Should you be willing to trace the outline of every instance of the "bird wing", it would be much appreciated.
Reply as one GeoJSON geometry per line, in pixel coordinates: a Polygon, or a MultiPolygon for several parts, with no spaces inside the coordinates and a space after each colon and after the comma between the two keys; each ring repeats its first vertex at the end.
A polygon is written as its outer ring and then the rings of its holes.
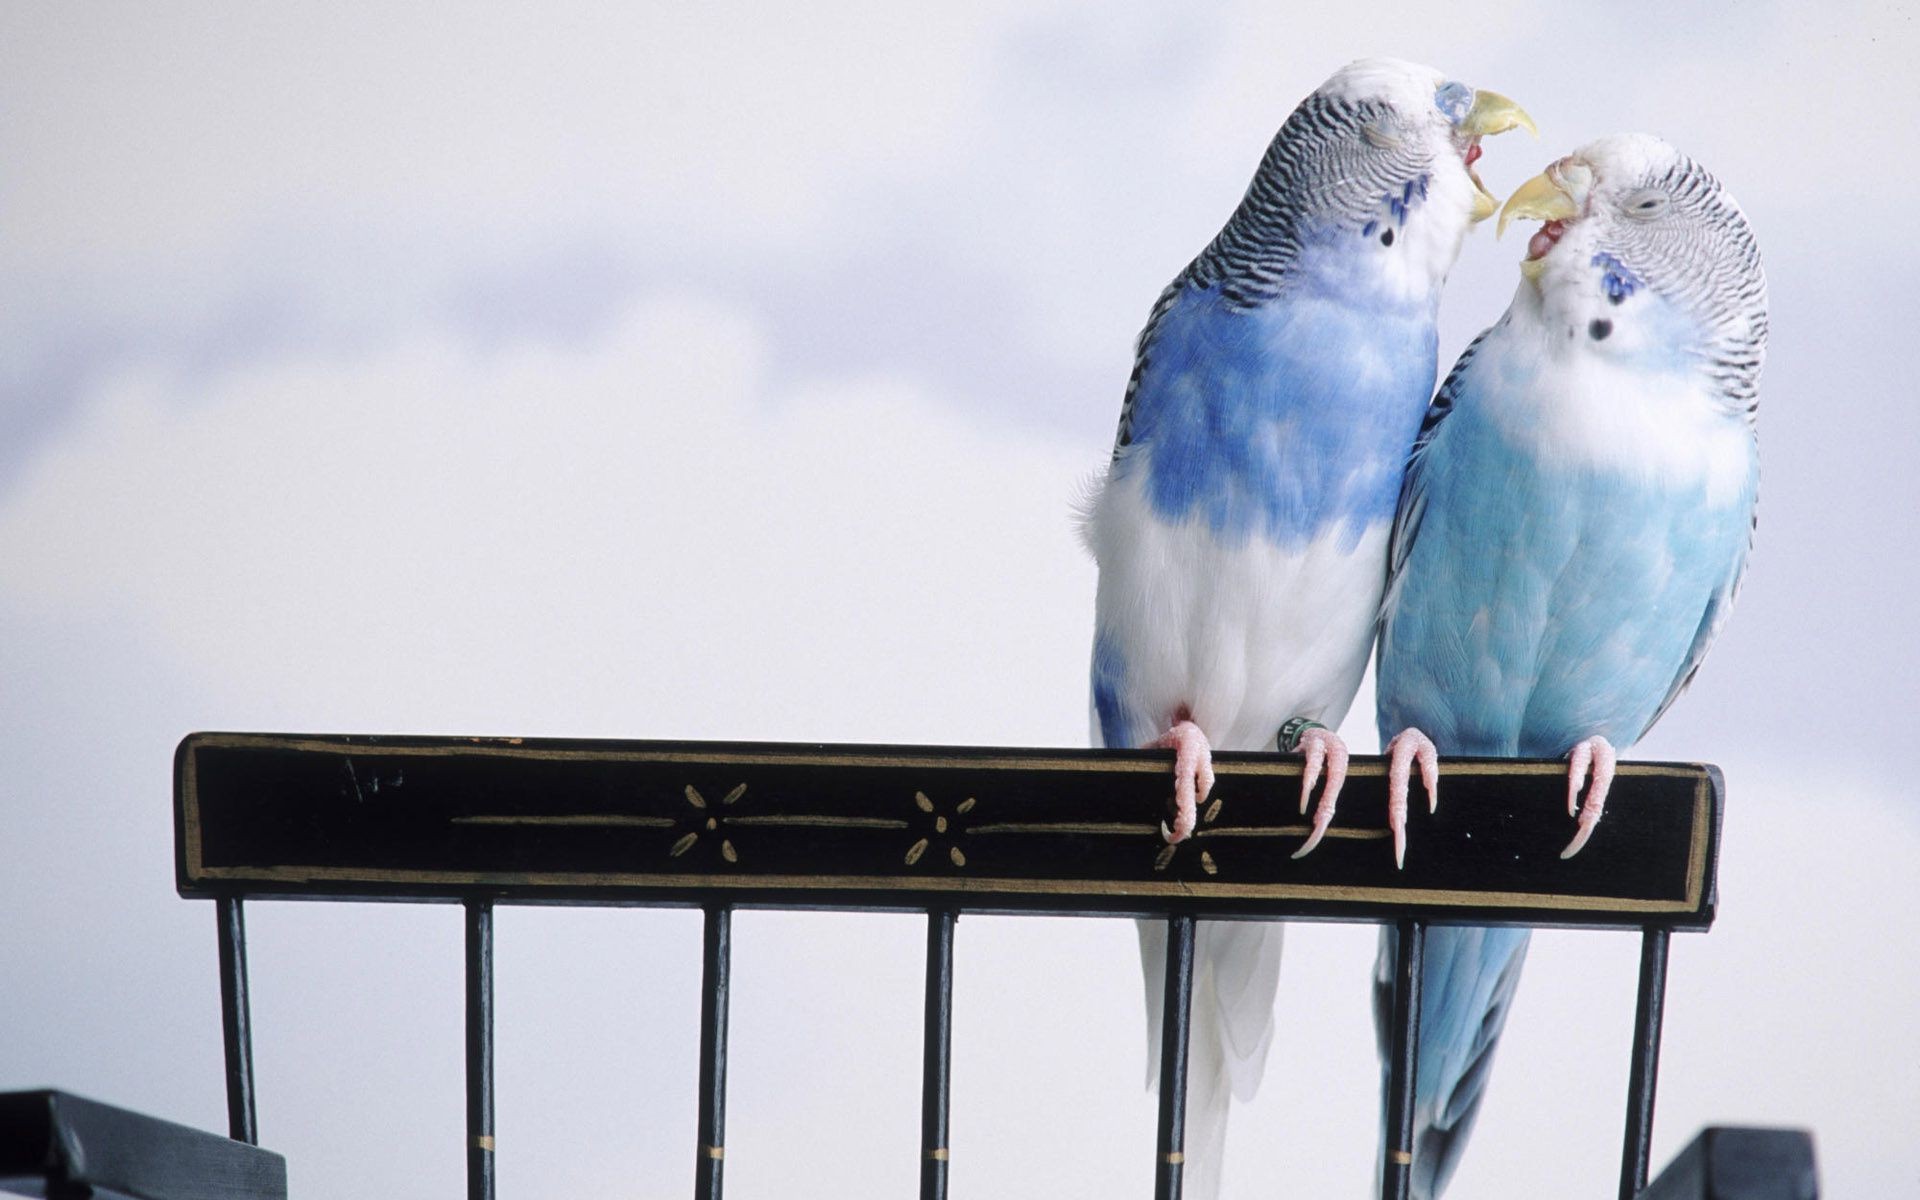
{"type": "Polygon", "coordinates": [[[1690,686],[1714,640],[1724,625],[1743,581],[1757,523],[1757,493],[1756,505],[1750,518],[1748,539],[1741,547],[1724,584],[1713,592],[1705,607],[1685,660],[1661,702],[1641,732],[1641,737],[1656,724],[1679,697],[1690,686]]]}
{"type": "Polygon", "coordinates": [[[1477,335],[1464,350],[1446,377],[1428,408],[1409,455],[1388,543],[1387,580],[1382,603],[1382,615],[1391,608],[1403,569],[1410,555],[1426,510],[1425,463],[1428,449],[1446,418],[1453,412],[1456,400],[1470,375],[1470,367],[1480,348],[1491,332],[1491,328],[1477,335]]]}
{"type": "Polygon", "coordinates": [[[1131,442],[1136,398],[1151,360],[1151,350],[1162,322],[1188,281],[1188,272],[1183,272],[1159,295],[1136,342],[1134,364],[1126,387],[1113,450],[1113,458],[1117,459],[1131,442]]]}

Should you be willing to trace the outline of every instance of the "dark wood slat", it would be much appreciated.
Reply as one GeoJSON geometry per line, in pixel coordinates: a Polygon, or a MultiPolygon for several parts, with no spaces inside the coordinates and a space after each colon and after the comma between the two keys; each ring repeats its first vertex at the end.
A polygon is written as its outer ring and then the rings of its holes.
{"type": "Polygon", "coordinates": [[[1264,754],[1217,754],[1215,795],[1192,839],[1168,849],[1157,830],[1167,800],[1170,752],[203,734],[183,740],[176,759],[177,877],[182,894],[375,899],[427,899],[704,905],[722,901],[769,906],[1156,915],[1174,903],[1200,917],[1399,919],[1697,929],[1711,924],[1720,791],[1719,773],[1702,765],[1622,764],[1596,837],[1574,860],[1557,857],[1571,830],[1564,803],[1564,763],[1458,759],[1444,763],[1448,794],[1437,814],[1413,804],[1406,869],[1395,870],[1385,828],[1384,767],[1378,758],[1355,759],[1330,838],[1304,860],[1289,857],[1306,835],[1295,801],[1299,760],[1264,754]]]}
{"type": "Polygon", "coordinates": [[[1192,976],[1194,964],[1195,918],[1181,913],[1168,918],[1166,946],[1156,1152],[1155,1200],[1180,1200],[1184,1173],[1184,1126],[1191,1019],[1192,976]]]}
{"type": "Polygon", "coordinates": [[[727,1035],[730,959],[730,908],[722,904],[706,909],[704,929],[696,1163],[694,1193],[697,1200],[721,1200],[724,1157],[725,1098],[727,1063],[727,1035]]]}
{"type": "Polygon", "coordinates": [[[257,1122],[252,1057],[243,903],[238,897],[221,896],[216,906],[225,1076],[230,1138],[250,1144],[258,1144],[257,1122]]]}
{"type": "Polygon", "coordinates": [[[1650,928],[1643,932],[1637,993],[1635,1025],[1631,1051],[1627,1111],[1624,1129],[1620,1200],[1632,1200],[1647,1184],[1670,936],[1666,929],[1650,928]]]}
{"type": "Polygon", "coordinates": [[[285,1160],[279,1155],[236,1140],[57,1091],[29,1091],[0,1094],[0,1191],[49,1196],[108,1195],[144,1200],[285,1200],[287,1191],[285,1160]]]}
{"type": "Polygon", "coordinates": [[[1407,1200],[1411,1194],[1414,1109],[1420,1029],[1421,989],[1426,928],[1420,921],[1402,920],[1397,925],[1395,973],[1390,1023],[1389,1072],[1384,1155],[1381,1176],[1382,1200],[1407,1200]]]}
{"type": "Polygon", "coordinates": [[[947,1200],[950,1151],[949,1142],[950,1061],[953,972],[953,940],[957,915],[950,910],[936,910],[928,913],[928,926],[923,1033],[921,1200],[947,1200]]]}
{"type": "Polygon", "coordinates": [[[465,907],[465,1042],[466,1062],[467,1190],[469,1200],[493,1200],[495,1189],[494,1067],[493,913],[491,904],[485,901],[468,901],[465,907]]]}
{"type": "Polygon", "coordinates": [[[1702,1131],[1640,1196],[1638,1200],[1819,1200],[1818,1175],[1812,1136],[1804,1130],[1742,1127],[1710,1127],[1702,1131]]]}

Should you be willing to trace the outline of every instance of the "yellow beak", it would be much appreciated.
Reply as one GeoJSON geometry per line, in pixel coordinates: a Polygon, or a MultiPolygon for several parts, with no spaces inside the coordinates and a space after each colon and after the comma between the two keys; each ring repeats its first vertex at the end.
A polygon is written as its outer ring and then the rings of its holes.
{"type": "MultiPolygon", "coordinates": [[[[1518,127],[1526,129],[1538,139],[1538,130],[1530,116],[1511,99],[1492,91],[1476,90],[1471,108],[1459,123],[1459,129],[1471,138],[1499,134],[1518,127]]],[[[1476,224],[1494,215],[1499,203],[1470,167],[1469,174],[1476,190],[1471,217],[1476,224]]]]}
{"type": "Polygon", "coordinates": [[[1566,220],[1577,216],[1579,211],[1576,201],[1560,180],[1554,167],[1530,179],[1510,196],[1500,211],[1496,236],[1502,235],[1513,219],[1566,220]]]}
{"type": "Polygon", "coordinates": [[[1492,91],[1477,90],[1474,95],[1474,102],[1460,124],[1461,130],[1470,136],[1484,136],[1502,133],[1517,127],[1524,127],[1538,139],[1538,130],[1530,116],[1511,99],[1492,91]]]}

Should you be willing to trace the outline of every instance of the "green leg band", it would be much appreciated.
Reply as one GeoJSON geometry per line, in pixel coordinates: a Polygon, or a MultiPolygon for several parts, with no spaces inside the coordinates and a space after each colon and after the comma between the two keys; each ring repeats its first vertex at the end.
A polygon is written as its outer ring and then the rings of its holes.
{"type": "Polygon", "coordinates": [[[1292,753],[1297,751],[1300,740],[1307,731],[1314,729],[1328,729],[1324,724],[1305,717],[1294,717],[1283,723],[1278,732],[1278,748],[1281,753],[1292,753]]]}

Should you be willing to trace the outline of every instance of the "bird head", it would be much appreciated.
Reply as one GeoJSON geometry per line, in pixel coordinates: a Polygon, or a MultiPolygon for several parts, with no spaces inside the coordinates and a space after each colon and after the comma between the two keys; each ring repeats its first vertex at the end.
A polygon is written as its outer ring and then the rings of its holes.
{"type": "Polygon", "coordinates": [[[1767,334],[1767,288],[1754,235],[1738,203],[1705,168],[1661,139],[1645,134],[1621,134],[1598,139],[1553,163],[1514,192],[1500,212],[1499,233],[1517,218],[1543,222],[1528,240],[1517,305],[1532,304],[1552,331],[1603,354],[1659,360],[1679,368],[1706,370],[1729,397],[1751,408],[1767,334]]]}
{"type": "Polygon", "coordinates": [[[1357,253],[1361,278],[1376,277],[1406,294],[1427,295],[1445,278],[1471,225],[1494,214],[1499,205],[1474,170],[1484,137],[1522,126],[1538,135],[1531,118],[1516,103],[1497,93],[1476,89],[1428,67],[1393,59],[1365,59],[1346,65],[1298,107],[1279,132],[1248,196],[1248,206],[1265,203],[1279,210],[1290,234],[1305,244],[1338,250],[1322,260],[1327,270],[1354,276],[1357,253]]]}

